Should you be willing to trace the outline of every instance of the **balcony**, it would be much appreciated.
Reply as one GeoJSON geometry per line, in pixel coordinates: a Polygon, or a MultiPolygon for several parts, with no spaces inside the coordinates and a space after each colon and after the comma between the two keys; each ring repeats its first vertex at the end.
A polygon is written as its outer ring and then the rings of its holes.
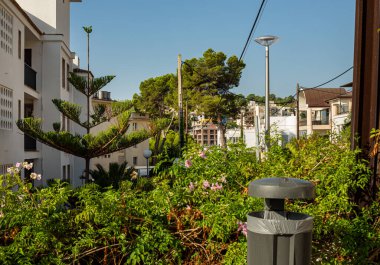
{"type": "Polygon", "coordinates": [[[312,120],[312,125],[329,125],[329,120],[327,119],[323,119],[325,120],[312,120]]]}
{"type": "Polygon", "coordinates": [[[36,141],[35,139],[28,136],[29,135],[24,135],[24,150],[27,151],[36,151],[36,141]]]}
{"type": "Polygon", "coordinates": [[[299,126],[306,126],[307,124],[307,119],[300,119],[299,122],[299,126]]]}
{"type": "Polygon", "coordinates": [[[36,71],[32,69],[29,65],[25,64],[24,65],[24,84],[34,90],[36,90],[36,71]]]}

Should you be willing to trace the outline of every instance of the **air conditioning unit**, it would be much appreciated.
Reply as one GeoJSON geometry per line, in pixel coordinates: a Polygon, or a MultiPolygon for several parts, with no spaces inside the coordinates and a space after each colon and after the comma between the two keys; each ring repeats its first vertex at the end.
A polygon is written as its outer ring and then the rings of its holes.
{"type": "Polygon", "coordinates": [[[98,98],[104,100],[109,100],[111,99],[110,95],[111,93],[107,91],[98,91],[98,98]]]}

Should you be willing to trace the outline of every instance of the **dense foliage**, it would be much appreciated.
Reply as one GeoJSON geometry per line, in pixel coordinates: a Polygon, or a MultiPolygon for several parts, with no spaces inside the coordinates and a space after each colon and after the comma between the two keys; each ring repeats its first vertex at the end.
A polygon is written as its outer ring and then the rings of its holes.
{"type": "Polygon", "coordinates": [[[327,138],[315,136],[290,143],[284,148],[274,145],[264,161],[258,162],[255,157],[255,151],[240,144],[229,146],[227,150],[216,147],[205,150],[196,145],[189,147],[184,156],[184,160],[179,160],[171,167],[150,179],[127,180],[121,183],[119,189],[104,190],[93,183],[74,190],[65,184],[58,182],[51,187],[33,190],[30,184],[24,184],[16,175],[8,174],[2,178],[1,192],[0,243],[0,260],[5,264],[162,264],[246,264],[246,228],[244,224],[248,212],[262,209],[262,201],[247,196],[247,186],[252,180],[272,176],[285,176],[307,179],[315,183],[317,196],[313,201],[288,201],[286,205],[288,210],[303,212],[314,216],[313,253],[313,264],[374,264],[379,261],[380,243],[380,222],[378,201],[359,207],[352,198],[366,187],[370,174],[366,161],[357,160],[357,151],[350,151],[348,139],[342,138],[331,143],[327,138]]]}

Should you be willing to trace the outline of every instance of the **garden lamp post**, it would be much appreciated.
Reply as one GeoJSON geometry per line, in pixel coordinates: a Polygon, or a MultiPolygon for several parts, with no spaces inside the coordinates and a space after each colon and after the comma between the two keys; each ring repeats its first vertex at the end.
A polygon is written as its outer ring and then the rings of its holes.
{"type": "Polygon", "coordinates": [[[278,37],[269,35],[265,36],[264,36],[256,38],[255,41],[259,44],[265,47],[266,55],[266,72],[265,93],[265,143],[265,147],[267,152],[269,148],[269,142],[268,138],[270,135],[270,124],[269,103],[269,97],[270,93],[269,91],[270,87],[269,80],[269,46],[276,42],[278,39],[278,37]]]}
{"type": "Polygon", "coordinates": [[[149,177],[149,158],[151,157],[152,153],[153,152],[149,149],[145,149],[147,150],[144,150],[143,155],[146,159],[147,163],[147,177],[149,177]]]}

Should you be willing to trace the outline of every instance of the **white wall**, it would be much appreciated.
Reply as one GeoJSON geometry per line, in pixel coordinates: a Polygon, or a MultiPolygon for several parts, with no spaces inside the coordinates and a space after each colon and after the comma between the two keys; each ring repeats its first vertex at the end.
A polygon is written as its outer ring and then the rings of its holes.
{"type": "Polygon", "coordinates": [[[50,34],[63,34],[63,39],[67,46],[71,45],[70,44],[70,0],[16,0],[20,5],[28,14],[32,20],[41,30],[43,32],[50,34]]]}
{"type": "MultiPolygon", "coordinates": [[[[12,90],[13,97],[12,108],[13,117],[12,128],[11,130],[0,129],[0,164],[3,165],[23,161],[24,153],[24,144],[22,132],[17,127],[15,123],[18,117],[18,101],[21,100],[22,107],[24,103],[24,93],[23,89],[24,85],[24,79],[19,77],[24,77],[24,62],[23,57],[18,58],[18,31],[20,30],[24,37],[24,26],[21,22],[15,15],[12,10],[8,9],[0,0],[0,5],[7,10],[8,13],[12,15],[13,19],[13,31],[12,35],[13,43],[12,42],[13,50],[13,54],[6,53],[0,46],[0,86],[5,87],[12,90]]],[[[22,41],[22,52],[24,47],[22,41]]],[[[23,116],[23,112],[22,110],[21,116],[23,116]]]]}
{"type": "Polygon", "coordinates": [[[56,4],[58,0],[16,0],[19,4],[30,17],[37,26],[40,29],[44,32],[50,34],[56,33],[56,4]]]}
{"type": "Polygon", "coordinates": [[[296,116],[281,116],[277,117],[270,117],[271,128],[274,128],[271,130],[271,134],[276,133],[276,131],[285,137],[287,141],[291,140],[291,139],[296,137],[297,133],[297,121],[296,116]]]}
{"type": "MultiPolygon", "coordinates": [[[[297,131],[296,122],[296,116],[284,116],[274,117],[270,116],[271,130],[271,135],[279,134],[282,136],[283,140],[290,141],[291,139],[296,137],[296,129],[297,131]]],[[[261,143],[263,143],[263,138],[264,128],[260,128],[259,135],[259,143],[257,140],[256,133],[254,128],[248,128],[250,129],[244,128],[244,140],[247,147],[255,147],[261,143]]],[[[231,129],[227,130],[226,135],[228,141],[232,137],[240,137],[240,127],[235,129],[231,129]]]]}

